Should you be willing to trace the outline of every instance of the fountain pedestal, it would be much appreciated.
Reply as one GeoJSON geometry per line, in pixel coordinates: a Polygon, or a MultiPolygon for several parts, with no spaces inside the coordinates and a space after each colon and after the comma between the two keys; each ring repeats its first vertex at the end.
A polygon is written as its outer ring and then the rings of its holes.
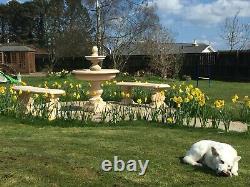
{"type": "Polygon", "coordinates": [[[95,45],[92,50],[92,55],[90,56],[86,56],[86,59],[91,61],[92,65],[90,68],[91,69],[75,70],[71,73],[74,74],[77,79],[90,81],[90,85],[91,85],[89,92],[90,92],[90,97],[89,101],[84,104],[84,109],[85,107],[86,111],[93,112],[97,113],[103,111],[105,108],[106,104],[101,97],[103,91],[101,87],[101,85],[102,81],[106,81],[115,78],[116,74],[119,73],[119,70],[113,69],[101,69],[101,67],[97,64],[100,62],[104,59],[105,59],[105,56],[99,56],[98,53],[98,49],[95,45]]]}
{"type": "Polygon", "coordinates": [[[102,88],[101,87],[101,82],[99,81],[90,81],[90,85],[91,85],[89,92],[90,92],[90,97],[92,98],[90,98],[88,103],[86,103],[86,106],[87,110],[95,112],[100,112],[105,108],[106,104],[101,97],[101,96],[103,92],[102,88]]]}

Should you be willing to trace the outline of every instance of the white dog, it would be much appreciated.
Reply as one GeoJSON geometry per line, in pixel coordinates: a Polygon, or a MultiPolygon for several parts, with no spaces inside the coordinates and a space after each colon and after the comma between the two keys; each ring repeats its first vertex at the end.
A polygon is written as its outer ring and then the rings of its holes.
{"type": "Polygon", "coordinates": [[[236,154],[238,153],[237,152],[231,145],[223,143],[213,141],[209,140],[202,140],[192,145],[189,151],[188,151],[183,159],[184,162],[195,166],[200,166],[205,165],[214,170],[215,170],[218,175],[227,176],[231,176],[233,175],[238,176],[238,161],[242,158],[236,154]]]}

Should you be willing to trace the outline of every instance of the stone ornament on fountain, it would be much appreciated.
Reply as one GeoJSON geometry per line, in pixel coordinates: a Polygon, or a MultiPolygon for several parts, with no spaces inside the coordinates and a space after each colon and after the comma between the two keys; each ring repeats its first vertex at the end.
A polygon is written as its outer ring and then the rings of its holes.
{"type": "Polygon", "coordinates": [[[100,71],[101,69],[101,68],[98,63],[105,59],[106,56],[99,56],[98,54],[98,50],[97,46],[94,46],[92,49],[92,55],[90,56],[86,56],[86,59],[91,61],[92,63],[91,67],[90,68],[91,71],[100,71]]]}

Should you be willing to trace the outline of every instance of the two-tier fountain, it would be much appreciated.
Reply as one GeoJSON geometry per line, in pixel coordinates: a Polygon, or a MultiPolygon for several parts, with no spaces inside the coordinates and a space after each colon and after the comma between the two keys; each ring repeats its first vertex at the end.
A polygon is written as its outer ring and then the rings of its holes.
{"type": "Polygon", "coordinates": [[[90,56],[85,56],[87,60],[91,61],[92,64],[90,68],[91,69],[75,70],[71,73],[74,74],[77,79],[90,81],[91,86],[89,91],[90,97],[89,101],[85,102],[83,107],[88,111],[97,113],[100,112],[105,109],[106,105],[106,102],[104,102],[101,96],[103,92],[102,88],[101,87],[102,81],[106,81],[109,80],[114,79],[117,73],[119,73],[119,70],[115,69],[102,69],[99,65],[100,62],[104,60],[106,56],[99,56],[98,54],[98,50],[97,46],[94,46],[92,50],[92,55],[90,56]]]}

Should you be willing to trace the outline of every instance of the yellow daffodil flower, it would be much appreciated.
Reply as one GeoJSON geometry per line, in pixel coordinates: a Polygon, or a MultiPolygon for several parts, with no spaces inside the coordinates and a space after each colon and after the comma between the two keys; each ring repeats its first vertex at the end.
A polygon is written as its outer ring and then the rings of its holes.
{"type": "Polygon", "coordinates": [[[137,103],[140,104],[142,103],[142,99],[138,98],[140,99],[137,99],[137,103]]]}
{"type": "Polygon", "coordinates": [[[217,100],[214,102],[214,106],[219,109],[223,108],[225,104],[224,100],[217,100]]]}
{"type": "Polygon", "coordinates": [[[167,123],[171,123],[170,124],[174,122],[172,121],[174,121],[172,117],[168,117],[167,119],[167,123]]]}

